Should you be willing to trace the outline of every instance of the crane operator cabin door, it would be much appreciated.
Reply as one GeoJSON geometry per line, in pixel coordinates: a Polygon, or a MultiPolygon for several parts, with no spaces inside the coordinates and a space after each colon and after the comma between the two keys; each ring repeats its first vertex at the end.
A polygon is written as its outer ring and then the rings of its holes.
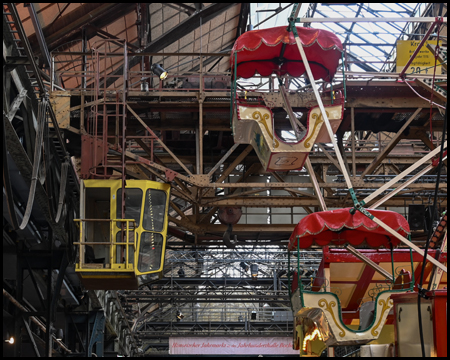
{"type": "Polygon", "coordinates": [[[92,264],[84,268],[124,271],[132,271],[137,275],[142,275],[161,272],[163,267],[165,246],[165,241],[167,234],[168,220],[167,212],[171,185],[162,183],[144,180],[127,180],[125,190],[125,206],[122,210],[122,180],[98,180],[83,180],[81,210],[82,220],[79,220],[83,241],[80,253],[85,252],[86,261],[80,261],[80,272],[85,264],[92,264]]]}
{"type": "MultiPolygon", "coordinates": [[[[130,264],[134,256],[135,271],[137,275],[142,275],[162,271],[165,247],[165,242],[167,231],[167,212],[168,206],[170,185],[150,181],[128,180],[125,192],[125,219],[134,219],[136,223],[136,232],[129,228],[129,241],[134,243],[136,252],[128,251],[130,264]],[[131,241],[131,236],[136,236],[135,240],[131,241]]],[[[122,189],[117,189],[117,197],[116,218],[121,219],[121,209],[122,189]]],[[[122,242],[122,231],[127,231],[118,221],[115,229],[117,230],[116,239],[118,243],[122,242]]],[[[125,246],[117,246],[116,256],[120,259],[123,259],[125,255],[125,246]]]]}

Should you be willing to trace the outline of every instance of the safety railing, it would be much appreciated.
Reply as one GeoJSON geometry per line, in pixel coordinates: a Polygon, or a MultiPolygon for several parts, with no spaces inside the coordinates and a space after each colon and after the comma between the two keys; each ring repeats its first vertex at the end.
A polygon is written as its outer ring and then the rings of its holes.
{"type": "Polygon", "coordinates": [[[129,78],[130,85],[128,90],[133,91],[130,95],[142,94],[148,93],[150,96],[152,91],[165,92],[197,92],[201,91],[207,93],[220,91],[225,92],[230,91],[230,85],[231,81],[229,72],[205,72],[201,74],[197,72],[172,72],[162,81],[150,71],[129,71],[129,78]]]}
{"type": "Polygon", "coordinates": [[[85,270],[100,269],[117,270],[121,269],[134,270],[134,257],[137,247],[136,245],[137,241],[136,231],[137,227],[135,219],[74,219],[78,226],[80,235],[79,242],[74,242],[74,245],[79,245],[79,260],[77,264],[77,270],[85,270]],[[109,223],[109,242],[105,241],[86,241],[86,233],[87,227],[86,223],[94,225],[96,223],[109,223]],[[104,251],[105,255],[109,252],[109,259],[105,259],[101,264],[86,263],[85,259],[87,246],[103,246],[110,251],[104,251]],[[124,255],[117,252],[124,246],[124,255]],[[121,232],[125,235],[118,236],[121,232]],[[117,230],[117,226],[121,230],[117,230]],[[122,258],[122,261],[117,260],[122,258]]]}

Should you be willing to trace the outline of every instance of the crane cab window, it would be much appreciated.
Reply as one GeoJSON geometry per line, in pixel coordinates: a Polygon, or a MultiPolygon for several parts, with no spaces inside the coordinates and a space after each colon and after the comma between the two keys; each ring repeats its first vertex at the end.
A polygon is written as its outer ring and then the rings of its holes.
{"type": "Polygon", "coordinates": [[[166,200],[166,194],[164,191],[152,189],[147,189],[146,193],[144,210],[143,225],[144,229],[152,231],[160,232],[163,230],[165,214],[166,200]]]}
{"type": "Polygon", "coordinates": [[[138,270],[143,273],[154,271],[159,269],[161,265],[162,252],[163,244],[163,237],[160,233],[144,232],[141,236],[140,247],[139,251],[138,264],[138,270]]]}
{"type": "Polygon", "coordinates": [[[166,210],[167,197],[166,192],[154,189],[146,189],[145,201],[142,225],[144,231],[141,234],[141,238],[139,244],[138,271],[142,272],[146,272],[158,270],[161,266],[163,245],[163,234],[159,233],[164,230],[164,226],[166,210]]]}
{"type": "MultiPolygon", "coordinates": [[[[142,206],[142,200],[143,190],[136,188],[127,188],[125,191],[126,200],[125,201],[125,219],[135,219],[137,227],[140,223],[141,210],[142,206]]],[[[116,216],[118,220],[122,218],[121,214],[122,204],[122,189],[117,190],[117,203],[116,216]]],[[[117,226],[120,227],[120,223],[117,223],[117,226]]]]}

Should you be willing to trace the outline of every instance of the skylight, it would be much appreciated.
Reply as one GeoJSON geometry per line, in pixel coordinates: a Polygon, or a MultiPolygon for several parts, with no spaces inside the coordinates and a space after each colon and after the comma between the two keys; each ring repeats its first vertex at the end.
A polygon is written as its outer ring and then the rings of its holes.
{"type": "MultiPolygon", "coordinates": [[[[331,31],[338,36],[347,49],[347,60],[351,62],[351,71],[379,71],[391,68],[390,64],[394,61],[396,40],[402,38],[402,34],[408,34],[409,25],[405,23],[397,23],[393,22],[379,23],[361,22],[363,23],[311,23],[311,27],[331,31]]],[[[322,3],[303,3],[299,15],[300,17],[327,18],[371,18],[375,17],[392,18],[398,18],[416,16],[420,16],[426,7],[427,3],[350,3],[346,4],[322,3]]],[[[287,25],[287,19],[291,13],[293,4],[285,3],[251,3],[251,22],[254,30],[287,25]]]]}

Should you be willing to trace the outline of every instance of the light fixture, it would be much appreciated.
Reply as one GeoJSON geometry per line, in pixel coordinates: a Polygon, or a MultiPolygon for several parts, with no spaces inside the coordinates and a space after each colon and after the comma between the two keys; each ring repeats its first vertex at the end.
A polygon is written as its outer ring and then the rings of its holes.
{"type": "Polygon", "coordinates": [[[166,70],[164,70],[160,64],[152,64],[151,69],[152,72],[159,76],[160,79],[163,80],[167,78],[168,74],[166,70]]]}
{"type": "Polygon", "coordinates": [[[141,86],[141,91],[145,91],[148,92],[149,90],[149,85],[145,78],[142,78],[141,81],[140,88],[141,86]]]}
{"type": "Polygon", "coordinates": [[[13,336],[10,336],[9,331],[8,333],[7,331],[6,336],[5,342],[10,344],[14,344],[15,340],[13,336]]]}
{"type": "Polygon", "coordinates": [[[246,273],[249,269],[249,265],[247,263],[243,262],[241,262],[240,265],[240,266],[246,273]]]}
{"type": "Polygon", "coordinates": [[[185,277],[185,272],[183,268],[181,266],[180,268],[177,272],[180,278],[181,277],[185,277]]]}
{"type": "Polygon", "coordinates": [[[253,280],[257,280],[258,270],[258,265],[256,264],[251,264],[250,267],[251,275],[253,280]]]}
{"type": "Polygon", "coordinates": [[[56,340],[60,341],[63,340],[63,331],[61,328],[57,330],[56,335],[56,340]]]}
{"type": "Polygon", "coordinates": [[[185,317],[184,316],[179,309],[178,311],[177,309],[176,316],[177,322],[183,321],[181,320],[185,317]]]}

